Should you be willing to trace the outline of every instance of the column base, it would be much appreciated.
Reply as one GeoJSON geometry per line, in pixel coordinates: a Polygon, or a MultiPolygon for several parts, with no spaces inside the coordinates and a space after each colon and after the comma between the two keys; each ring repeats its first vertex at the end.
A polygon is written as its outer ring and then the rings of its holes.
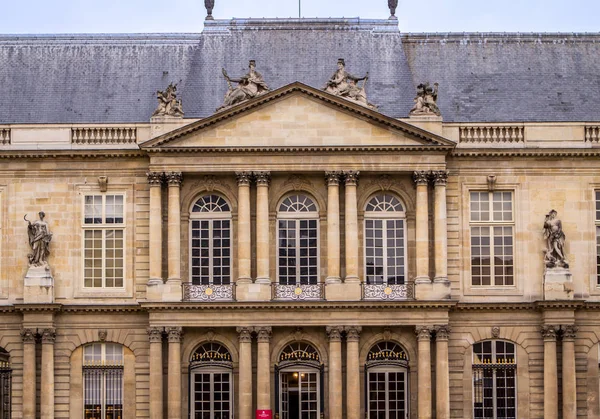
{"type": "Polygon", "coordinates": [[[258,284],[268,284],[270,287],[271,281],[269,277],[258,277],[260,278],[256,278],[255,283],[258,284]]]}
{"type": "Polygon", "coordinates": [[[569,269],[561,268],[547,268],[544,274],[544,300],[574,300],[574,288],[572,279],[572,275],[569,269]]]}
{"type": "Polygon", "coordinates": [[[237,281],[236,279],[236,284],[251,284],[252,282],[252,278],[248,277],[238,277],[237,281]]]}
{"type": "Polygon", "coordinates": [[[360,278],[357,276],[346,276],[344,279],[344,283],[348,284],[352,284],[356,283],[360,284],[360,278]]]}
{"type": "Polygon", "coordinates": [[[178,302],[182,301],[182,288],[181,279],[170,278],[164,285],[163,290],[162,297],[162,301],[168,302],[172,302],[176,301],[178,302]]]}
{"type": "Polygon", "coordinates": [[[327,277],[325,281],[325,284],[340,284],[341,282],[341,278],[339,277],[327,277]]]}
{"type": "Polygon", "coordinates": [[[350,283],[344,282],[346,283],[336,283],[326,284],[325,291],[325,297],[327,301],[360,301],[362,298],[362,291],[360,282],[350,283]]]}
{"type": "Polygon", "coordinates": [[[158,278],[154,278],[149,280],[147,284],[146,299],[149,301],[161,301],[164,289],[164,283],[162,279],[158,278]]]}
{"type": "Polygon", "coordinates": [[[415,279],[415,284],[430,284],[431,282],[431,278],[427,276],[417,276],[415,279]]]}
{"type": "Polygon", "coordinates": [[[255,283],[241,282],[237,281],[236,284],[236,301],[271,301],[271,283],[255,283]]]}

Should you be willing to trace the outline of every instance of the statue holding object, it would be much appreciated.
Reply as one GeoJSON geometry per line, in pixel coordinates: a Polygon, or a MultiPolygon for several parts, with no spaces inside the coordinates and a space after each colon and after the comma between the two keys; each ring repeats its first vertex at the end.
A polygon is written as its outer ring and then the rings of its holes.
{"type": "Polygon", "coordinates": [[[566,259],[564,248],[566,237],[563,231],[561,220],[557,218],[557,212],[553,208],[546,216],[544,223],[544,237],[547,243],[547,247],[545,251],[544,261],[547,268],[569,268],[569,265],[566,259]]]}
{"type": "Polygon", "coordinates": [[[238,79],[233,79],[229,77],[225,69],[223,67],[222,72],[224,77],[227,82],[229,88],[225,95],[223,104],[216,110],[217,112],[266,93],[270,91],[261,74],[256,69],[256,65],[255,60],[249,60],[249,72],[238,79]],[[238,83],[238,85],[234,87],[231,83],[238,83]]]}
{"type": "Polygon", "coordinates": [[[422,83],[417,86],[417,95],[414,100],[415,104],[408,114],[411,116],[441,116],[441,112],[437,105],[438,89],[439,83],[434,83],[433,89],[427,81],[426,83],[422,83]]]}
{"type": "Polygon", "coordinates": [[[52,238],[52,233],[49,232],[48,225],[44,220],[45,216],[45,212],[41,211],[38,214],[40,219],[33,222],[27,220],[27,213],[24,217],[24,219],[28,224],[28,232],[29,242],[32,252],[28,255],[29,265],[35,267],[47,267],[48,265],[47,259],[50,253],[49,250],[49,245],[52,238]]]}
{"type": "Polygon", "coordinates": [[[345,63],[344,59],[340,58],[337,64],[338,68],[323,88],[324,91],[333,95],[341,97],[371,109],[377,109],[377,106],[368,102],[366,95],[366,86],[369,76],[368,71],[364,77],[356,77],[349,73],[345,69],[345,63]],[[363,81],[361,88],[357,84],[358,81],[363,81]]]}
{"type": "Polygon", "coordinates": [[[182,101],[179,99],[177,99],[177,83],[170,83],[165,91],[157,91],[157,95],[158,105],[152,116],[166,116],[183,117],[184,113],[182,107],[182,101]]]}

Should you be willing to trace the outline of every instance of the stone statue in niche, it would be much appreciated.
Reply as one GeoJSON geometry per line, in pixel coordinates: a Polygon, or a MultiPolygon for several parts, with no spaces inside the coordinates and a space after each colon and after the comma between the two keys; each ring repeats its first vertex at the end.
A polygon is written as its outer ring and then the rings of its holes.
{"type": "Polygon", "coordinates": [[[183,117],[184,113],[182,107],[182,101],[179,99],[177,99],[177,83],[170,83],[165,91],[157,91],[157,95],[158,105],[152,116],[166,116],[183,117]]]}
{"type": "Polygon", "coordinates": [[[256,69],[256,65],[255,60],[249,60],[249,72],[237,80],[229,77],[225,69],[223,67],[222,72],[224,77],[227,82],[229,88],[225,95],[224,102],[217,110],[217,112],[250,99],[264,94],[270,91],[261,74],[256,69]],[[234,87],[231,83],[238,83],[238,85],[234,87]]]}
{"type": "Polygon", "coordinates": [[[409,115],[422,116],[440,116],[441,113],[437,105],[438,89],[439,83],[434,83],[433,89],[428,83],[422,83],[417,86],[417,95],[414,100],[415,104],[413,108],[410,110],[409,115]]]}
{"type": "Polygon", "coordinates": [[[29,243],[32,250],[28,257],[30,267],[48,267],[47,259],[50,253],[49,248],[50,242],[52,238],[52,233],[49,232],[48,224],[44,221],[45,215],[44,211],[39,211],[39,220],[32,222],[27,219],[27,213],[24,217],[24,219],[28,224],[28,231],[29,243]]]}
{"type": "Polygon", "coordinates": [[[327,82],[323,89],[326,92],[346,99],[371,109],[377,109],[377,106],[368,102],[365,89],[369,76],[368,72],[364,77],[356,77],[349,73],[345,69],[345,63],[344,59],[340,58],[337,64],[338,68],[336,71],[327,82]],[[364,82],[360,88],[357,83],[362,80],[364,82]]]}
{"type": "Polygon", "coordinates": [[[557,218],[557,212],[553,209],[545,216],[544,227],[544,237],[547,243],[547,247],[545,251],[544,261],[547,268],[569,268],[569,266],[565,256],[564,248],[566,237],[563,231],[561,220],[557,218]]]}

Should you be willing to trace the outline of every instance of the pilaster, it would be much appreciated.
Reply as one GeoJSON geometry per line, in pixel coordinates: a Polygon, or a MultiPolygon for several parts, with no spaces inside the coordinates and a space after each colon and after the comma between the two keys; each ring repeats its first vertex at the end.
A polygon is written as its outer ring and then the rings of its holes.
{"type": "Polygon", "coordinates": [[[162,341],[163,329],[159,327],[149,327],[147,330],[150,348],[149,359],[149,367],[150,371],[149,384],[150,415],[150,419],[163,419],[163,375],[162,352],[162,341]]]}
{"type": "Polygon", "coordinates": [[[36,333],[35,329],[27,328],[21,329],[21,336],[23,344],[23,388],[27,390],[23,392],[23,419],[35,419],[36,411],[36,333]]]}
{"type": "Polygon", "coordinates": [[[338,171],[325,172],[325,179],[328,191],[327,208],[327,271],[326,284],[337,284],[341,282],[340,269],[340,217],[339,194],[339,185],[342,172],[338,171]]]}
{"type": "Polygon", "coordinates": [[[181,301],[182,297],[181,272],[181,233],[180,192],[183,177],[181,172],[170,172],[165,174],[168,187],[168,277],[163,298],[164,301],[181,301]]]}
{"type": "Polygon", "coordinates": [[[435,273],[433,283],[433,297],[437,299],[443,299],[450,298],[450,283],[448,279],[447,266],[448,251],[447,236],[447,219],[446,196],[446,188],[448,176],[448,171],[432,171],[430,176],[434,187],[434,255],[435,273]]]}
{"type": "Polygon", "coordinates": [[[150,188],[149,217],[149,279],[147,285],[147,293],[146,298],[149,300],[160,300],[162,296],[164,282],[162,276],[162,186],[164,182],[164,174],[161,172],[148,172],[147,177],[150,188]]]}
{"type": "Polygon", "coordinates": [[[359,369],[360,363],[359,344],[362,327],[358,326],[345,326],[346,336],[346,348],[347,352],[346,357],[346,415],[347,419],[358,419],[361,417],[360,412],[360,371],[359,369]]]}
{"type": "Polygon", "coordinates": [[[541,327],[541,331],[544,341],[544,419],[558,419],[558,397],[557,368],[557,352],[556,343],[558,327],[553,325],[545,325],[541,327]]]}
{"type": "Polygon", "coordinates": [[[428,326],[416,326],[415,331],[417,336],[418,346],[418,364],[417,369],[418,391],[417,399],[418,409],[418,419],[432,419],[432,394],[431,389],[432,385],[431,374],[431,328],[428,326]]]}
{"type": "Polygon", "coordinates": [[[572,324],[562,326],[562,389],[563,419],[576,419],[577,415],[577,399],[576,376],[575,353],[575,340],[578,327],[572,324]]]}
{"type": "Polygon", "coordinates": [[[240,419],[252,419],[252,401],[253,397],[252,378],[252,334],[252,328],[248,327],[237,327],[239,342],[239,405],[238,410],[240,419]]]}
{"type": "Polygon", "coordinates": [[[271,374],[270,347],[272,328],[270,327],[258,327],[254,329],[256,330],[258,346],[257,351],[257,401],[256,405],[258,410],[268,410],[272,409],[271,402],[271,374]]]}
{"type": "Polygon", "coordinates": [[[54,419],[54,407],[55,403],[54,396],[55,391],[54,366],[54,347],[56,336],[56,329],[52,328],[47,328],[42,330],[41,335],[42,348],[41,371],[40,409],[42,419],[54,419]]]}
{"type": "Polygon", "coordinates": [[[257,190],[256,207],[256,262],[257,275],[256,284],[264,284],[269,288],[271,283],[270,275],[269,256],[270,251],[269,234],[269,186],[271,177],[270,172],[265,171],[254,172],[254,177],[256,181],[257,190]]]}
{"type": "Polygon", "coordinates": [[[329,326],[325,328],[329,339],[329,419],[342,419],[342,365],[341,338],[342,328],[337,326],[329,327],[329,326]]]}
{"type": "Polygon", "coordinates": [[[415,171],[413,174],[413,179],[416,185],[416,267],[415,290],[417,299],[428,299],[432,291],[432,286],[429,274],[429,239],[428,216],[428,194],[429,172],[425,171],[415,171]]]}
{"type": "Polygon", "coordinates": [[[181,419],[182,412],[181,399],[182,401],[181,386],[181,344],[183,337],[183,331],[181,327],[169,327],[166,329],[168,341],[168,415],[169,419],[181,419]]]}
{"type": "Polygon", "coordinates": [[[435,327],[436,359],[436,419],[449,419],[450,417],[449,367],[448,348],[448,341],[450,333],[450,329],[449,325],[440,325],[435,327]]]}
{"type": "Polygon", "coordinates": [[[345,284],[360,284],[358,265],[358,251],[359,247],[358,232],[357,199],[357,191],[358,179],[360,171],[343,171],[345,186],[345,259],[346,267],[345,284]]]}

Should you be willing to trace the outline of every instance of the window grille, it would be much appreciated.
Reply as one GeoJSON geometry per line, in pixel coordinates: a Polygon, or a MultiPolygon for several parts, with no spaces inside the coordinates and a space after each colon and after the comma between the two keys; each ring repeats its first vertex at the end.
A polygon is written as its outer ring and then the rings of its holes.
{"type": "Polygon", "coordinates": [[[105,343],[95,343],[84,347],[83,377],[84,383],[84,419],[123,419],[123,347],[117,344],[105,343]]]}

